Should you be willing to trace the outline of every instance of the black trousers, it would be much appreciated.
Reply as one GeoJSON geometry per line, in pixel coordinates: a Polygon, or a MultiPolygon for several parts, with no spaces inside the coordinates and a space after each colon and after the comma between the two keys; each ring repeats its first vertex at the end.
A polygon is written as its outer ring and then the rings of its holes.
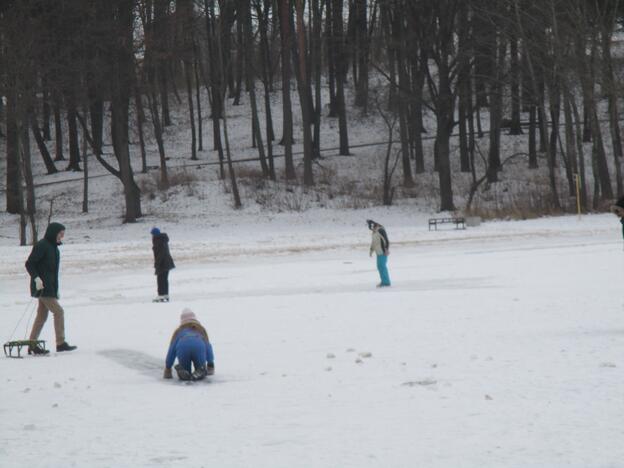
{"type": "Polygon", "coordinates": [[[169,271],[165,271],[165,272],[157,274],[157,279],[158,295],[168,295],[169,293],[169,288],[168,277],[169,271]]]}

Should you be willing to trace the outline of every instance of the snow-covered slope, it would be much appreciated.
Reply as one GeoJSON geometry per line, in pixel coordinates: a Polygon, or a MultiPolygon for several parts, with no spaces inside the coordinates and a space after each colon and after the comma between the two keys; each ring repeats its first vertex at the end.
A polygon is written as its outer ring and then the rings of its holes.
{"type": "MultiPolygon", "coordinates": [[[[565,217],[519,222],[493,222],[464,231],[427,232],[424,218],[405,221],[405,213],[372,212],[371,217],[385,223],[392,241],[390,266],[393,288],[377,290],[373,259],[368,258],[368,235],[360,212],[335,212],[333,218],[313,213],[212,226],[206,219],[197,227],[169,225],[172,253],[178,266],[171,276],[171,304],[151,304],[155,285],[145,224],[98,230],[68,229],[62,256],[61,302],[65,306],[68,341],[79,346],[76,352],[19,360],[0,358],[0,467],[32,466],[149,467],[155,466],[284,467],[617,467],[624,456],[621,422],[624,416],[622,362],[624,352],[621,291],[623,256],[619,222],[611,216],[565,217]],[[160,379],[167,345],[183,306],[192,308],[207,328],[215,349],[217,373],[209,381],[190,385],[160,379]]],[[[0,328],[4,339],[30,306],[23,263],[30,249],[4,244],[0,249],[0,328]]],[[[54,346],[51,319],[42,336],[54,346]]]]}

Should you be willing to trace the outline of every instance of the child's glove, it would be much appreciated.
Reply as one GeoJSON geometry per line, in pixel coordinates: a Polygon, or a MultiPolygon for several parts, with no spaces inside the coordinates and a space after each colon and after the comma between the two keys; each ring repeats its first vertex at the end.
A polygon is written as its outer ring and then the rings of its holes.
{"type": "Polygon", "coordinates": [[[171,379],[172,377],[172,370],[169,368],[165,368],[163,375],[163,378],[166,379],[171,379]]]}

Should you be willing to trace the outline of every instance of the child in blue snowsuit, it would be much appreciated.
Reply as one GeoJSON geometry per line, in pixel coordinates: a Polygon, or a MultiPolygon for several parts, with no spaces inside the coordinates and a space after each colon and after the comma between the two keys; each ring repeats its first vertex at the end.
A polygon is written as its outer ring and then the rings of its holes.
{"type": "Polygon", "coordinates": [[[163,377],[167,379],[172,378],[172,367],[177,357],[178,363],[175,367],[180,380],[200,380],[204,378],[208,375],[214,375],[214,356],[212,347],[205,329],[197,319],[194,313],[189,309],[184,309],[181,315],[180,325],[173,334],[170,344],[166,359],[165,369],[163,377]]]}

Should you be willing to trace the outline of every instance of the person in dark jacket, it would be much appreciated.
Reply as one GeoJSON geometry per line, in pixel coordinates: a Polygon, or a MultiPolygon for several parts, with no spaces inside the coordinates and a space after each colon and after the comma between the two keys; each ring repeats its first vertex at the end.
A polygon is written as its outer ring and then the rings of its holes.
{"type": "Polygon", "coordinates": [[[197,319],[196,314],[186,307],[181,314],[180,319],[180,325],[175,331],[171,339],[166,359],[165,368],[163,377],[166,379],[172,378],[172,368],[177,357],[178,363],[175,367],[180,380],[201,380],[208,375],[214,375],[214,358],[213,349],[205,329],[197,319]]]}
{"type": "MultiPolygon", "coordinates": [[[[59,278],[60,254],[58,246],[62,244],[65,228],[61,223],[51,223],[46,230],[45,236],[35,244],[25,264],[27,270],[30,276],[30,289],[32,297],[38,298],[37,313],[30,336],[30,340],[37,340],[48,317],[48,312],[52,312],[54,316],[54,324],[56,339],[56,352],[71,351],[77,348],[68,344],[65,339],[64,320],[64,311],[58,302],[59,296],[59,278]]],[[[50,352],[38,346],[29,347],[28,353],[38,355],[50,352]]]]}
{"type": "Polygon", "coordinates": [[[154,300],[154,302],[169,302],[169,286],[168,279],[169,271],[175,267],[169,248],[169,239],[167,233],[161,233],[157,227],[155,227],[151,230],[153,247],[155,273],[157,277],[157,285],[158,295],[154,300]]]}
{"type": "Polygon", "coordinates": [[[624,238],[624,196],[619,198],[615,204],[611,206],[611,211],[615,214],[620,218],[620,222],[622,226],[622,230],[623,240],[624,238]]]}

